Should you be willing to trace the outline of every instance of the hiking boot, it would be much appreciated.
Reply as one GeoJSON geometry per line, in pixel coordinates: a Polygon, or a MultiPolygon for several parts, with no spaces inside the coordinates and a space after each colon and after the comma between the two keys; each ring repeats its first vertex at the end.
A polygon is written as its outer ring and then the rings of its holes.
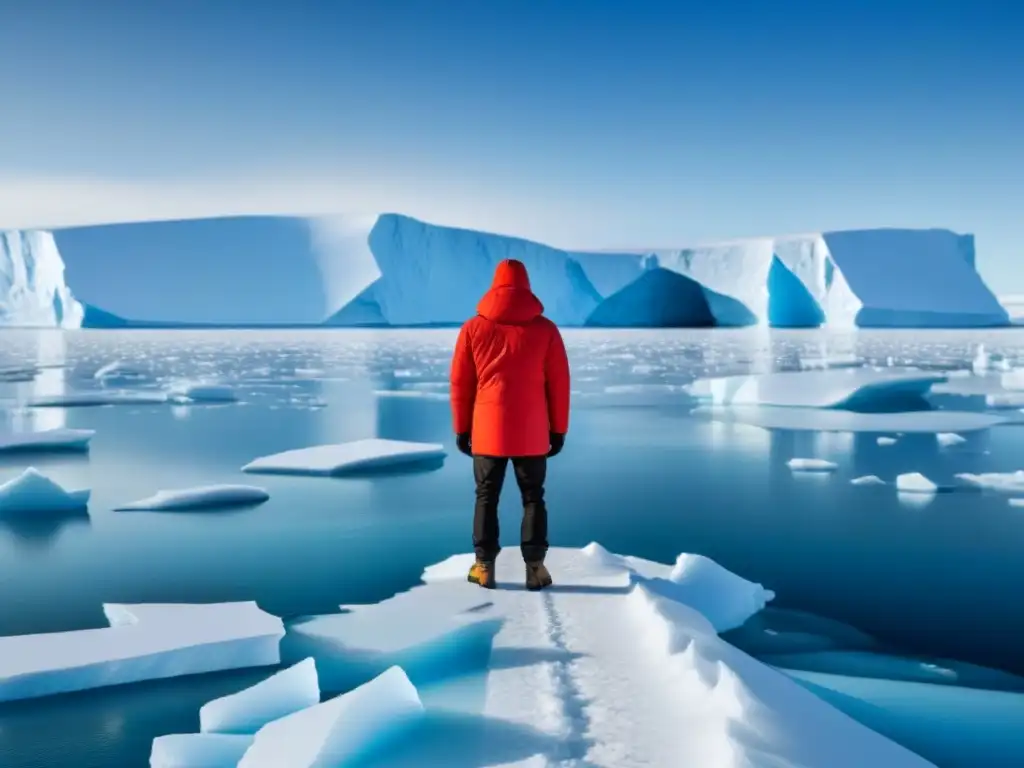
{"type": "Polygon", "coordinates": [[[477,560],[470,569],[468,575],[468,581],[487,589],[494,589],[496,585],[495,582],[495,575],[494,562],[483,561],[477,560]]]}
{"type": "Polygon", "coordinates": [[[526,563],[526,589],[532,591],[537,591],[552,585],[552,577],[542,561],[526,563]]]}

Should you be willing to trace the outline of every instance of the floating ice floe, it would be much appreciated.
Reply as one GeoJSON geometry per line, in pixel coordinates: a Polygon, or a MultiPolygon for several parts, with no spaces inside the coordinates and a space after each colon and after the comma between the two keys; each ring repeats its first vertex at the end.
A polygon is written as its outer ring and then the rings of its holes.
{"type": "Polygon", "coordinates": [[[22,699],[141,681],[231,669],[277,665],[280,661],[279,643],[285,632],[281,619],[261,610],[254,602],[203,604],[104,604],[103,609],[111,627],[41,634],[0,637],[0,701],[22,699]]]}
{"type": "Polygon", "coordinates": [[[101,381],[105,383],[110,383],[115,381],[134,382],[138,381],[146,377],[145,373],[137,369],[125,364],[120,361],[114,361],[103,366],[95,372],[93,378],[101,381]]]}
{"type": "Polygon", "coordinates": [[[111,390],[107,391],[72,392],[54,395],[47,395],[31,398],[27,403],[28,407],[41,408],[51,407],[58,408],[87,407],[95,407],[111,405],[153,405],[166,403],[168,399],[167,395],[161,392],[135,392],[111,390]]]}
{"type": "Polygon", "coordinates": [[[1008,499],[1009,506],[1016,507],[1024,507],[1024,498],[1016,497],[1018,498],[1012,498],[1008,499]]]}
{"type": "Polygon", "coordinates": [[[967,439],[958,434],[950,432],[941,432],[936,434],[936,438],[937,442],[940,447],[951,447],[966,442],[967,439]]]}
{"type": "Polygon", "coordinates": [[[1008,493],[1017,493],[1024,494],[1024,469],[1013,472],[993,472],[976,474],[970,473],[958,473],[955,477],[974,487],[1008,493]]]}
{"type": "Polygon", "coordinates": [[[822,459],[810,458],[794,458],[787,461],[787,465],[791,470],[801,472],[831,472],[836,470],[839,466],[834,462],[822,459]]]}
{"type": "MultiPolygon", "coordinates": [[[[370,751],[383,750],[424,715],[424,708],[417,691],[401,668],[393,667],[371,681],[347,693],[273,721],[259,729],[251,745],[238,764],[238,768],[312,768],[349,765],[354,758],[367,759],[370,751]]],[[[431,764],[425,760],[422,765],[431,764]]]]}
{"type": "Polygon", "coordinates": [[[860,486],[885,485],[887,483],[876,475],[867,475],[851,479],[850,484],[860,486]]]}
{"type": "Polygon", "coordinates": [[[172,490],[161,490],[149,497],[116,507],[114,511],[201,511],[215,509],[257,505],[266,501],[271,497],[265,489],[256,486],[223,484],[172,490]]]}
{"type": "Polygon", "coordinates": [[[58,428],[34,432],[7,434],[0,436],[0,452],[10,453],[17,452],[76,451],[83,452],[88,450],[91,439],[95,436],[95,430],[58,428]]]}
{"type": "Polygon", "coordinates": [[[739,423],[769,429],[808,431],[874,433],[883,432],[918,433],[972,432],[986,429],[1009,422],[1006,418],[993,414],[964,411],[934,410],[885,413],[867,413],[830,409],[779,407],[737,407],[703,406],[693,410],[691,415],[726,423],[739,423]]]}
{"type": "Polygon", "coordinates": [[[738,406],[751,405],[820,408],[839,408],[879,404],[889,401],[926,396],[934,384],[946,381],[946,375],[909,370],[865,368],[847,368],[733,376],[697,380],[687,388],[691,395],[714,405],[738,406]]]}
{"type": "Polygon", "coordinates": [[[18,476],[0,485],[0,515],[10,514],[47,513],[84,511],[87,507],[90,496],[90,489],[68,491],[48,477],[34,468],[29,467],[18,476]]]}
{"type": "Polygon", "coordinates": [[[319,703],[320,699],[320,690],[316,666],[313,658],[308,658],[288,668],[274,674],[259,683],[234,694],[210,701],[200,709],[200,731],[204,733],[239,734],[254,734],[267,723],[319,703]]]}
{"type": "Polygon", "coordinates": [[[902,493],[933,494],[938,492],[939,488],[934,482],[920,473],[915,472],[911,473],[898,474],[896,481],[896,487],[898,492],[902,493]]]}
{"type": "Polygon", "coordinates": [[[375,390],[374,395],[379,398],[392,398],[421,400],[435,402],[448,402],[450,396],[445,392],[441,392],[424,389],[413,389],[388,390],[375,390]]]}
{"type": "Polygon", "coordinates": [[[881,436],[876,439],[877,446],[885,447],[894,445],[897,443],[897,439],[892,437],[886,436],[881,436]]]}
{"type": "Polygon", "coordinates": [[[208,403],[213,404],[237,402],[237,396],[233,388],[224,384],[198,383],[177,386],[172,388],[168,394],[169,399],[175,402],[184,404],[197,403],[208,403]]]}
{"type": "Polygon", "coordinates": [[[258,458],[243,467],[241,471],[252,473],[307,475],[325,476],[400,469],[421,466],[439,466],[446,456],[446,451],[441,444],[414,442],[373,438],[344,443],[323,445],[297,449],[258,458]]]}
{"type": "Polygon", "coordinates": [[[174,734],[157,737],[152,741],[149,768],[236,768],[246,751],[253,744],[254,736],[244,735],[208,733],[174,734]]]}
{"type": "Polygon", "coordinates": [[[986,396],[986,406],[993,409],[1014,409],[1024,407],[1024,392],[1009,392],[998,394],[990,394],[986,396]]]}

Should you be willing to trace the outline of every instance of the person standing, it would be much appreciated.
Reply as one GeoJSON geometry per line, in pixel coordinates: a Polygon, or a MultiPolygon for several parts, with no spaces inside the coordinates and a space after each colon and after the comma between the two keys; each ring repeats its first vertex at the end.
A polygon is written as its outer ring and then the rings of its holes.
{"type": "Polygon", "coordinates": [[[450,397],[457,448],[472,457],[476,491],[473,528],[475,559],[467,580],[486,588],[495,588],[495,561],[500,551],[498,504],[507,469],[511,462],[523,503],[520,549],[526,566],[526,589],[539,590],[553,584],[544,562],[548,547],[548,514],[544,496],[548,460],[562,451],[569,425],[570,395],[570,371],[564,343],[557,326],[543,315],[544,307],[532,291],[524,263],[509,259],[498,263],[492,285],[479,302],[476,315],[461,327],[453,354],[450,381],[450,397]]]}

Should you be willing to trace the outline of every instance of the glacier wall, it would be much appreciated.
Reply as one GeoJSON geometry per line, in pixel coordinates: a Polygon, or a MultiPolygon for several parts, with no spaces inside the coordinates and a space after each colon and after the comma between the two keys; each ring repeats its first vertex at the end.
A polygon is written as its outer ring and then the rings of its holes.
{"type": "Polygon", "coordinates": [[[65,281],[65,266],[52,234],[44,231],[22,231],[13,230],[0,232],[0,327],[19,327],[80,328],[86,309],[76,300],[65,281]]]}
{"type": "Polygon", "coordinates": [[[975,270],[974,238],[945,230],[875,229],[747,239],[690,248],[617,253],[565,251],[515,237],[433,225],[396,214],[383,214],[366,231],[365,243],[350,234],[335,259],[372,259],[376,267],[359,270],[373,277],[349,284],[341,292],[355,297],[326,320],[330,325],[455,325],[472,316],[499,260],[513,257],[526,263],[534,289],[552,320],[566,326],[638,327],[766,326],[779,327],[988,327],[1008,325],[1009,316],[975,270]]]}

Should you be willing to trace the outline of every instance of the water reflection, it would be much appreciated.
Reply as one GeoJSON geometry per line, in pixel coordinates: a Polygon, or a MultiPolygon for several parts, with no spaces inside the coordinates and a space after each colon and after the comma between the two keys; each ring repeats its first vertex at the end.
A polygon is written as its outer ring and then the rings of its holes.
{"type": "Polygon", "coordinates": [[[34,513],[30,515],[11,515],[0,517],[0,529],[14,538],[22,551],[45,551],[51,548],[65,529],[74,528],[87,529],[92,524],[88,512],[83,510],[57,513],[49,512],[34,513]]]}
{"type": "MultiPolygon", "coordinates": [[[[34,351],[34,375],[15,385],[16,398],[20,403],[34,398],[63,395],[67,390],[67,356],[66,341],[63,331],[39,331],[30,337],[34,351]]],[[[66,410],[59,408],[16,408],[5,413],[9,431],[19,433],[62,428],[66,426],[66,410]]]]}

